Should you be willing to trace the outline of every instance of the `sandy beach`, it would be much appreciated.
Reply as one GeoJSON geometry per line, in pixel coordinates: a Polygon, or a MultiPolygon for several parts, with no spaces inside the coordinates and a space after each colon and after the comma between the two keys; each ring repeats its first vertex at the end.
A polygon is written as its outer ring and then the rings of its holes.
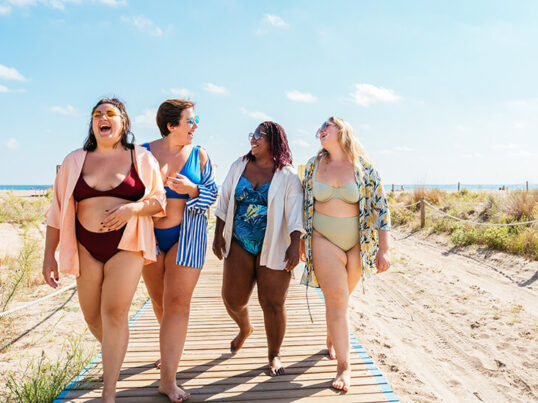
{"type": "MultiPolygon", "coordinates": [[[[352,297],[350,313],[353,330],[402,402],[529,402],[538,400],[538,262],[474,247],[454,248],[446,237],[407,232],[401,229],[392,231],[392,269],[365,282],[364,289],[360,283],[352,297]]],[[[86,328],[75,293],[71,290],[1,321],[0,377],[3,381],[9,370],[21,371],[28,360],[44,351],[52,357],[59,354],[67,337],[80,335],[88,349],[96,351],[98,347],[86,328]]],[[[11,224],[0,224],[0,258],[16,254],[21,245],[21,228],[11,224]]],[[[19,301],[11,303],[10,308],[50,293],[51,289],[45,285],[38,285],[19,301]]],[[[141,284],[132,305],[133,314],[147,298],[145,287],[141,284]]],[[[44,225],[31,233],[43,243],[44,225]]],[[[68,286],[74,279],[70,276],[62,276],[60,287],[68,286]]],[[[9,267],[2,267],[3,277],[9,273],[9,267]]]]}

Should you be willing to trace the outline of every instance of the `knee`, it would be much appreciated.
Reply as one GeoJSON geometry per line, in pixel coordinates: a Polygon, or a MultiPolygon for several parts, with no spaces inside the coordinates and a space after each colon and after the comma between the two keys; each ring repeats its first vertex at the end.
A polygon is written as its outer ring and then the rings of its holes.
{"type": "Polygon", "coordinates": [[[269,314],[273,314],[277,315],[282,314],[285,310],[285,306],[284,301],[280,299],[263,296],[259,295],[258,299],[264,313],[269,314]]]}
{"type": "Polygon", "coordinates": [[[128,317],[129,307],[122,306],[113,304],[113,305],[102,307],[101,312],[102,317],[104,321],[111,325],[116,326],[122,326],[128,322],[128,317]]]}
{"type": "Polygon", "coordinates": [[[177,295],[176,296],[170,297],[165,298],[164,302],[161,306],[162,311],[163,309],[163,314],[168,315],[180,316],[184,315],[188,315],[190,311],[191,296],[177,295]]]}
{"type": "Polygon", "coordinates": [[[225,307],[229,310],[235,311],[239,311],[245,308],[248,304],[248,298],[246,301],[242,298],[237,296],[238,295],[233,295],[233,293],[226,293],[222,292],[222,297],[225,307]]]}
{"type": "Polygon", "coordinates": [[[325,298],[326,304],[328,308],[333,308],[341,310],[346,310],[348,306],[349,294],[348,289],[342,288],[331,288],[323,292],[325,298]]]}
{"type": "Polygon", "coordinates": [[[100,311],[96,310],[96,311],[89,313],[84,312],[84,318],[89,328],[93,329],[97,329],[101,327],[102,323],[101,322],[102,320],[100,311]]]}

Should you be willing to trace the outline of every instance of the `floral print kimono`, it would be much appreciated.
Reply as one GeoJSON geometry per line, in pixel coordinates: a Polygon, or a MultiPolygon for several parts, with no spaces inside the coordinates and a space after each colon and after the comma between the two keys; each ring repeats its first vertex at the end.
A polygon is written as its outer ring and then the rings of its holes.
{"type": "MultiPolygon", "coordinates": [[[[359,223],[362,273],[361,277],[363,281],[365,277],[377,272],[375,260],[379,247],[379,243],[377,230],[390,230],[391,226],[390,213],[378,173],[367,160],[361,159],[364,171],[362,175],[359,170],[355,168],[355,180],[360,191],[359,208],[359,223]]],[[[300,283],[312,287],[319,288],[319,284],[315,276],[313,268],[312,252],[313,216],[314,211],[313,176],[316,167],[319,162],[315,156],[307,162],[303,178],[304,204],[304,228],[307,234],[304,236],[306,257],[305,269],[300,283]]]]}

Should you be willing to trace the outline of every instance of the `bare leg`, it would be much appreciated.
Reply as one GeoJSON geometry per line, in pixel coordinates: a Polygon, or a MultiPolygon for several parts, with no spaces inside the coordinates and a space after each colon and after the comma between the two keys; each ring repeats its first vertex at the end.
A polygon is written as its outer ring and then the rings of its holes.
{"type": "Polygon", "coordinates": [[[160,335],[161,370],[159,392],[168,396],[171,402],[182,402],[189,398],[190,394],[181,389],[177,384],[176,377],[177,370],[183,350],[187,332],[192,294],[199,278],[201,271],[200,269],[176,265],[176,260],[178,244],[176,243],[167,253],[164,259],[165,265],[163,305],[163,312],[160,335]]]}
{"type": "Polygon", "coordinates": [[[241,348],[248,336],[252,333],[253,329],[250,322],[248,308],[248,302],[253,289],[255,278],[255,256],[247,252],[236,242],[232,239],[230,250],[227,257],[224,261],[222,292],[222,297],[229,315],[237,324],[239,328],[239,334],[231,341],[230,350],[234,355],[241,348]]]}
{"type": "Polygon", "coordinates": [[[268,344],[268,355],[270,371],[271,376],[283,375],[285,372],[280,359],[280,349],[285,334],[286,326],[286,317],[285,302],[291,277],[291,273],[283,270],[273,270],[263,266],[258,266],[257,272],[258,298],[264,314],[264,321],[268,344]]]}
{"type": "MultiPolygon", "coordinates": [[[[157,255],[157,262],[143,266],[142,274],[146,288],[151,299],[153,310],[159,325],[162,321],[164,285],[164,258],[165,254],[161,250],[161,253],[157,255]]],[[[161,360],[157,359],[154,364],[156,368],[160,368],[161,360]]]]}
{"type": "Polygon", "coordinates": [[[127,348],[129,339],[128,318],[129,309],[140,278],[144,260],[140,253],[124,251],[120,251],[107,261],[104,266],[104,279],[102,284],[101,307],[101,312],[103,327],[102,356],[103,366],[103,378],[104,384],[102,398],[102,402],[114,402],[116,391],[116,385],[127,348]]]}
{"type": "Polygon", "coordinates": [[[149,295],[151,299],[153,309],[158,322],[160,325],[162,320],[163,306],[164,282],[164,253],[157,254],[157,261],[153,263],[144,266],[142,272],[143,279],[149,295]]]}
{"type": "MultiPolygon", "coordinates": [[[[348,283],[349,295],[351,295],[361,278],[362,272],[362,267],[360,257],[360,242],[350,250],[346,252],[347,260],[346,269],[348,276],[348,283]]],[[[327,329],[327,346],[330,359],[336,359],[336,355],[333,344],[331,340],[329,329],[327,329]]]]}
{"type": "Polygon", "coordinates": [[[349,298],[348,279],[346,268],[347,258],[346,253],[316,232],[313,233],[313,256],[314,270],[325,298],[327,327],[333,343],[337,359],[337,373],[332,385],[336,389],[347,391],[350,383],[350,355],[349,336],[348,303],[349,298]]]}
{"type": "Polygon", "coordinates": [[[77,289],[80,306],[89,329],[99,342],[102,343],[102,334],[103,336],[101,313],[101,292],[102,288],[104,264],[96,259],[79,243],[78,245],[80,272],[80,276],[76,278],[77,285],[77,289]]]}

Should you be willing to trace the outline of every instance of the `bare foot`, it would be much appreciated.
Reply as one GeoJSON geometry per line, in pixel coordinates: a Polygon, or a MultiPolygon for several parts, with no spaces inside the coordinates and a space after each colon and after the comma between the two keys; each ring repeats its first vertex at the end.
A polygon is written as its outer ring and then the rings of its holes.
{"type": "Polygon", "coordinates": [[[270,376],[275,376],[284,375],[285,371],[279,356],[275,356],[270,360],[269,364],[270,372],[270,376]]]}
{"type": "Polygon", "coordinates": [[[161,367],[161,360],[159,359],[155,361],[154,366],[158,369],[162,368],[161,367]]]}
{"type": "Polygon", "coordinates": [[[337,370],[337,374],[334,380],[333,379],[332,387],[338,390],[341,390],[347,392],[349,388],[350,384],[350,380],[351,370],[349,366],[349,363],[342,368],[343,369],[339,368],[337,370]]]}
{"type": "Polygon", "coordinates": [[[336,355],[335,350],[332,343],[328,335],[326,343],[328,351],[328,354],[331,360],[335,360],[336,359],[336,355]]]}
{"type": "Polygon", "coordinates": [[[171,403],[178,403],[183,402],[190,398],[191,394],[187,392],[178,387],[176,384],[172,384],[169,388],[160,385],[158,389],[159,393],[169,396],[168,397],[171,403]]]}
{"type": "Polygon", "coordinates": [[[101,399],[101,402],[104,403],[114,403],[115,401],[115,397],[113,396],[105,396],[103,395],[101,399]]]}
{"type": "Polygon", "coordinates": [[[242,347],[246,339],[251,335],[253,331],[253,327],[251,325],[248,330],[246,332],[240,331],[238,335],[231,341],[230,346],[230,351],[232,354],[236,354],[242,347]]]}

